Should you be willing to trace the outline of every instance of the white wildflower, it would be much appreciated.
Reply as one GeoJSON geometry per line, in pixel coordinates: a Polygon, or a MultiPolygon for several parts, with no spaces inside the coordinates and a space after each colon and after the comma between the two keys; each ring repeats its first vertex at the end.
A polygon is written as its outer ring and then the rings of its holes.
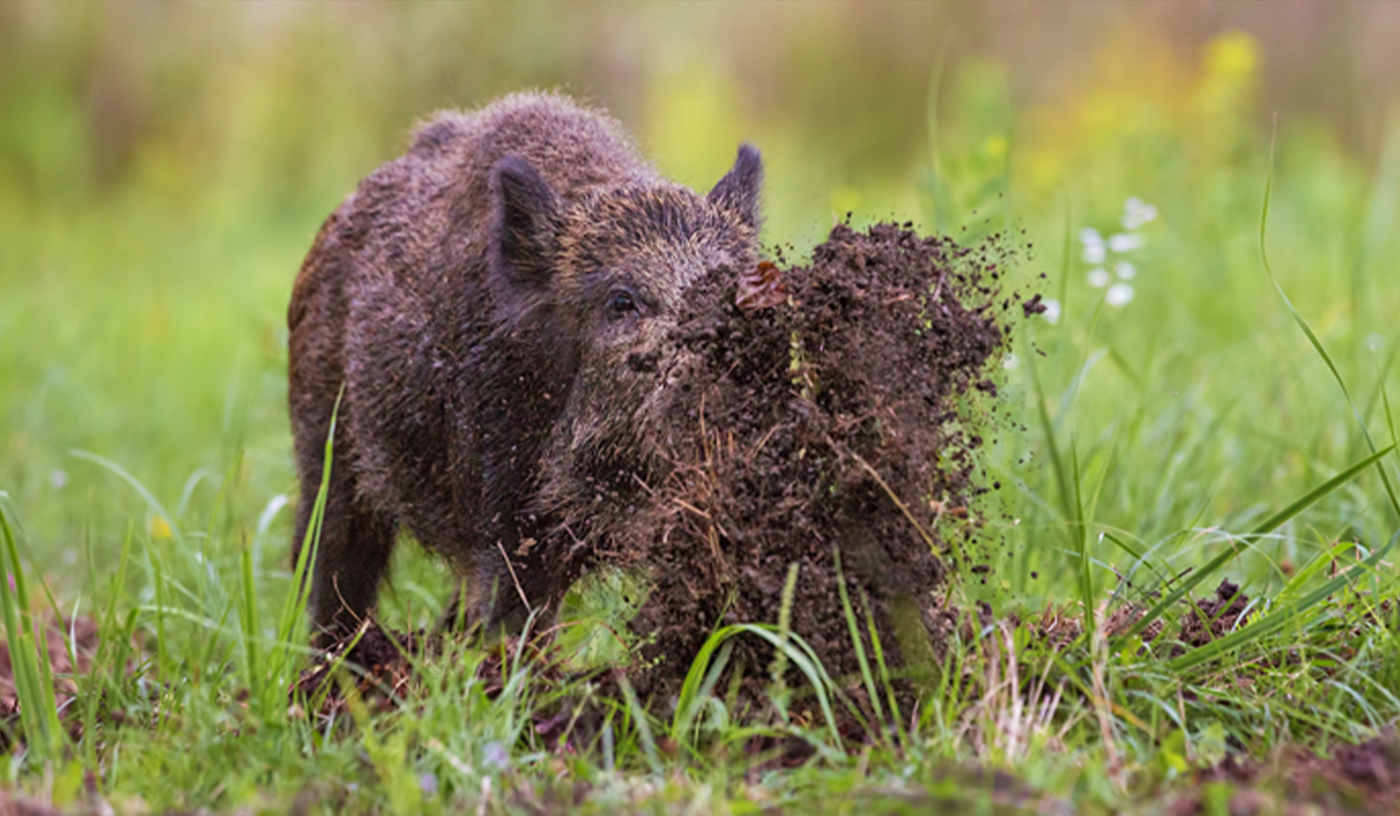
{"type": "Polygon", "coordinates": [[[1014,353],[1008,353],[1003,362],[1003,369],[1012,370],[1016,369],[1019,364],[1019,361],[1017,357],[1014,353]]]}
{"type": "Polygon", "coordinates": [[[1058,324],[1062,311],[1061,303],[1056,299],[1045,299],[1043,302],[1045,309],[1042,315],[1046,321],[1053,325],[1058,324]]]}
{"type": "Polygon", "coordinates": [[[1156,219],[1158,212],[1154,205],[1144,203],[1140,198],[1132,197],[1125,202],[1124,214],[1121,221],[1123,227],[1128,230],[1135,230],[1144,224],[1156,219]]]}
{"type": "Polygon", "coordinates": [[[1111,278],[1108,272],[1102,268],[1094,268],[1087,273],[1086,279],[1090,286],[1097,288],[1102,288],[1106,286],[1110,283],[1111,278]]]}
{"type": "Polygon", "coordinates": [[[1131,301],[1134,297],[1134,290],[1131,285],[1124,283],[1117,283],[1110,287],[1106,293],[1105,300],[1108,305],[1114,307],[1122,307],[1131,301]]]}
{"type": "Polygon", "coordinates": [[[1083,259],[1088,263],[1094,264],[1103,263],[1105,256],[1105,248],[1103,239],[1099,232],[1092,228],[1084,228],[1080,234],[1080,239],[1083,246],[1083,259]]]}
{"type": "Polygon", "coordinates": [[[1108,246],[1111,251],[1118,253],[1123,253],[1141,248],[1145,243],[1143,236],[1139,233],[1120,233],[1112,235],[1108,240],[1108,246]]]}
{"type": "Polygon", "coordinates": [[[49,482],[52,488],[56,490],[64,488],[70,482],[69,475],[62,468],[52,470],[49,476],[49,482]]]}
{"type": "Polygon", "coordinates": [[[1134,279],[1137,273],[1136,267],[1132,263],[1125,261],[1121,261],[1115,264],[1115,272],[1118,278],[1125,281],[1134,279]]]}

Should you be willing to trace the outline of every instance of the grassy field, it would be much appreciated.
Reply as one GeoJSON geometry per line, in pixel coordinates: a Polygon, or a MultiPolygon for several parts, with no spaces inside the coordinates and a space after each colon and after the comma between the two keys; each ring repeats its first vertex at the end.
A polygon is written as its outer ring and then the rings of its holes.
{"type": "MultiPolygon", "coordinates": [[[[937,37],[921,48],[913,81],[888,66],[820,69],[820,45],[866,53],[832,9],[784,35],[784,69],[832,86],[830,100],[856,100],[883,75],[892,79],[856,117],[793,80],[772,83],[791,108],[764,99],[710,50],[726,29],[700,14],[696,36],[660,35],[648,47],[674,55],[637,91],[581,57],[515,64],[518,52],[578,53],[566,33],[586,12],[366,8],[361,19],[320,8],[291,21],[253,21],[226,37],[198,13],[237,21],[229,8],[143,14],[24,6],[0,11],[0,492],[8,586],[0,588],[17,698],[1,785],[12,795],[69,810],[352,813],[578,812],[1168,812],[1181,799],[1212,813],[1388,809],[1396,803],[1346,774],[1297,783],[1298,750],[1327,755],[1385,732],[1400,715],[1396,551],[1400,527],[1399,395],[1400,121],[1382,108],[1362,145],[1322,115],[1264,109],[1266,50],[1250,35],[1219,30],[1193,51],[1126,29],[1094,45],[1093,69],[1031,104],[1014,92],[1014,76],[991,52],[942,61],[937,37]],[[1012,417],[986,451],[985,573],[958,576],[948,592],[963,609],[984,601],[994,619],[948,649],[939,689],[858,743],[834,741],[808,696],[752,725],[712,699],[689,724],[646,716],[624,696],[600,703],[613,714],[594,737],[559,747],[541,733],[539,713],[603,693],[587,681],[547,683],[527,657],[456,644],[423,665],[405,703],[389,710],[352,700],[331,723],[288,703],[287,689],[306,659],[287,552],[294,483],[285,405],[285,308],[294,274],[321,220],[360,177],[401,149],[408,124],[437,105],[477,103],[508,87],[572,82],[585,71],[665,172],[703,189],[722,173],[743,137],[759,143],[768,162],[766,243],[808,251],[846,210],[861,224],[894,216],[968,240],[1008,227],[1024,240],[1014,282],[1041,290],[1053,308],[1019,327],[1001,391],[1012,417]],[[1249,597],[1247,611],[1199,649],[1172,649],[1181,627],[1226,577],[1249,597]],[[440,53],[460,41],[481,48],[492,78],[443,80],[461,65],[393,44],[416,38],[440,53]],[[782,750],[750,756],[755,735],[812,744],[813,758],[785,768],[782,750]],[[1263,763],[1251,782],[1213,770],[1229,755],[1263,763]],[[140,91],[87,83],[96,63],[140,91]],[[494,30],[530,31],[540,42],[494,45],[494,30]],[[77,672],[70,651],[101,641],[77,672]]],[[[449,594],[445,568],[405,546],[379,610],[388,625],[409,629],[437,619],[449,594]]],[[[576,617],[618,617],[615,575],[576,595],[576,617]]],[[[629,10],[647,32],[683,30],[671,11],[629,10]]]]}

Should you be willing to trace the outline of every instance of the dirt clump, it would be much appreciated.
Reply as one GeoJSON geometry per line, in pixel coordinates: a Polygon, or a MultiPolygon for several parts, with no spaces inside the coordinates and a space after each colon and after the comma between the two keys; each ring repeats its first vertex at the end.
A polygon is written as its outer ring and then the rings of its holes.
{"type": "MultiPolygon", "coordinates": [[[[906,225],[878,224],[861,233],[840,223],[805,265],[784,269],[768,262],[743,275],[712,273],[691,286],[675,332],[682,394],[660,432],[671,466],[664,482],[648,486],[651,501],[609,539],[616,551],[602,555],[650,571],[653,589],[630,626],[644,638],[641,689],[673,692],[710,633],[727,624],[788,622],[833,677],[858,677],[862,656],[873,668],[880,659],[912,671],[931,665],[936,591],[978,525],[972,500],[982,492],[973,458],[996,386],[988,374],[1006,347],[1005,317],[1021,297],[1000,295],[1005,253],[992,242],[972,250],[944,237],[921,237],[906,225]]],[[[739,661],[764,673],[772,648],[751,637],[735,649],[739,661]]]]}
{"type": "Polygon", "coordinates": [[[1226,579],[1216,589],[1213,597],[1196,602],[1181,618],[1180,641],[1192,647],[1201,647],[1230,632],[1238,625],[1248,609],[1250,600],[1236,584],[1226,579]]]}

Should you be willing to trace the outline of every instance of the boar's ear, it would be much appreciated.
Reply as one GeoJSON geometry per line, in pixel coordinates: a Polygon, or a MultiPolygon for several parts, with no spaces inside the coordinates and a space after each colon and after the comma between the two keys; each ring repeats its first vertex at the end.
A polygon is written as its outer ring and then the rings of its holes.
{"type": "Polygon", "coordinates": [[[491,199],[490,272],[495,284],[507,289],[543,288],[548,285],[553,264],[551,258],[559,209],[556,197],[545,181],[527,161],[516,156],[506,156],[493,165],[489,178],[491,199]]]}
{"type": "Polygon", "coordinates": [[[759,151],[750,144],[744,143],[739,149],[734,167],[715,185],[706,198],[711,204],[736,216],[743,224],[756,229],[759,221],[759,197],[763,171],[759,151]]]}

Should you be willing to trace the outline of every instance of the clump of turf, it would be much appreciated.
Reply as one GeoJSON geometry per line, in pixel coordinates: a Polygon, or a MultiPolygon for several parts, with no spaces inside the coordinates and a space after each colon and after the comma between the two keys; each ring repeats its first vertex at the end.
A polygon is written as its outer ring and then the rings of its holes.
{"type": "MultiPolygon", "coordinates": [[[[713,273],[691,289],[674,338],[685,362],[677,372],[684,392],[661,435],[671,466],[664,482],[649,486],[652,502],[610,543],[617,561],[649,571],[653,589],[630,626],[644,638],[640,687],[670,696],[701,646],[716,628],[732,623],[784,623],[814,651],[830,675],[849,678],[881,661],[917,674],[933,657],[929,633],[952,539],[968,534],[968,502],[981,492],[972,455],[982,443],[980,412],[972,409],[969,392],[997,393],[988,373],[1005,348],[1004,316],[1017,297],[997,303],[1004,254],[995,242],[974,250],[943,237],[922,237],[895,224],[879,224],[862,233],[837,225],[807,265],[784,269],[766,263],[745,275],[713,273]]],[[[756,638],[737,647],[738,661],[765,667],[772,648],[756,638]]]]}

